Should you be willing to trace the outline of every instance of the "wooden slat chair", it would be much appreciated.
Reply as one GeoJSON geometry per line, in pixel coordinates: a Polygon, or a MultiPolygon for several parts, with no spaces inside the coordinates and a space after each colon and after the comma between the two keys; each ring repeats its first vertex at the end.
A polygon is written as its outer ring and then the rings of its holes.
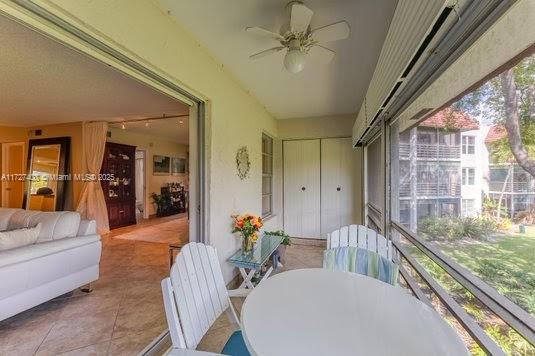
{"type": "Polygon", "coordinates": [[[249,355],[241,334],[239,320],[230,300],[230,296],[246,297],[250,290],[241,289],[229,291],[226,288],[215,248],[199,243],[191,242],[183,247],[177,256],[175,262],[171,268],[170,277],[163,279],[161,284],[167,321],[172,342],[173,348],[195,350],[202,338],[218,317],[225,311],[231,323],[239,330],[232,334],[221,352],[226,355],[236,356],[249,355]]]}
{"type": "Polygon", "coordinates": [[[348,246],[353,247],[357,247],[370,250],[375,252],[393,262],[392,253],[392,243],[372,229],[362,225],[351,225],[342,227],[338,230],[336,230],[327,235],[327,249],[348,246]]]}

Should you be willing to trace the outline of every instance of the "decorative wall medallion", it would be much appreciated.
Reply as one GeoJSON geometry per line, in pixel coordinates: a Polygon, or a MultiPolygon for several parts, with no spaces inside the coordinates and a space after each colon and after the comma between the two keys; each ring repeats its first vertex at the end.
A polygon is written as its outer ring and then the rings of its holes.
{"type": "Polygon", "coordinates": [[[249,174],[250,167],[250,163],[248,150],[246,146],[243,146],[238,149],[236,156],[236,163],[238,176],[243,180],[247,178],[249,174]]]}

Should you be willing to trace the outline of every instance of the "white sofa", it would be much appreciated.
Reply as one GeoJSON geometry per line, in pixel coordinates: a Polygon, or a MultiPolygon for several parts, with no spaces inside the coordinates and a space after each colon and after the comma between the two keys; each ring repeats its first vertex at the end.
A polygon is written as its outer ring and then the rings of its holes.
{"type": "Polygon", "coordinates": [[[98,279],[99,275],[99,264],[101,253],[101,244],[100,237],[96,232],[96,221],[82,220],[77,212],[45,212],[0,208],[0,231],[31,227],[41,223],[41,229],[36,244],[30,245],[8,250],[0,251],[0,321],[5,319],[98,279]]]}

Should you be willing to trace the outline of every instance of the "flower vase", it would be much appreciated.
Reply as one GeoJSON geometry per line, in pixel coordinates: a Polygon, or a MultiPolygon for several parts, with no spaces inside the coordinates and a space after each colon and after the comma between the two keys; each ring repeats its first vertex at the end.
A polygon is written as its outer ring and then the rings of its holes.
{"type": "Polygon", "coordinates": [[[242,254],[244,255],[248,255],[252,253],[254,244],[252,238],[252,236],[248,235],[243,235],[242,240],[242,254]]]}

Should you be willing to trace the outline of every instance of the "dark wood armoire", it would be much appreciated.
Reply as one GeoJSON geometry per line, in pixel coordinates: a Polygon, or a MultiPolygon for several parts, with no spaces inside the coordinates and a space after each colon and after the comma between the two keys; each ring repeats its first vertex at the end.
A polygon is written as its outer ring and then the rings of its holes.
{"type": "Polygon", "coordinates": [[[126,226],[136,223],[135,171],[135,155],[136,147],[128,145],[107,142],[101,169],[101,184],[103,189],[107,207],[110,229],[126,226]]]}

